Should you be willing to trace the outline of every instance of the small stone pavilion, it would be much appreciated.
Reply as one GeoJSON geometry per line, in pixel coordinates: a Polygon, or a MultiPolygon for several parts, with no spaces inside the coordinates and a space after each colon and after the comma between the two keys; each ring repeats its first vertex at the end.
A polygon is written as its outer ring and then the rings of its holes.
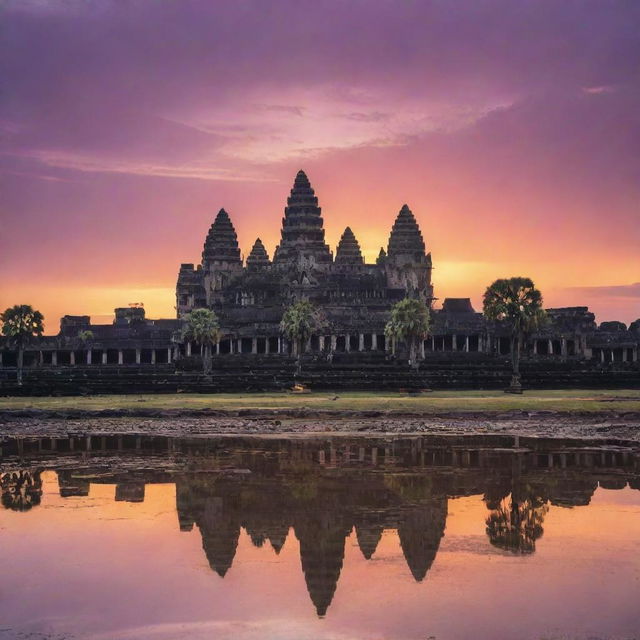
{"type": "MultiPolygon", "coordinates": [[[[205,238],[200,264],[183,263],[179,271],[176,290],[177,319],[147,320],[143,308],[116,308],[113,324],[93,324],[88,316],[63,316],[59,335],[43,337],[28,352],[24,363],[31,367],[85,367],[143,365],[167,365],[192,354],[193,345],[179,340],[182,317],[195,308],[213,308],[220,320],[223,337],[214,352],[216,357],[230,359],[243,354],[264,363],[264,358],[289,356],[291,349],[279,330],[284,309],[298,299],[308,299],[320,308],[327,322],[319,334],[312,336],[306,348],[308,354],[331,364],[334,354],[345,354],[356,367],[359,360],[383,363],[390,358],[383,331],[393,304],[407,296],[418,297],[433,307],[432,260],[415,217],[407,205],[402,206],[390,231],[387,248],[381,248],[375,264],[366,264],[353,229],[346,226],[334,253],[325,241],[322,213],[318,199],[304,171],[298,171],[282,217],[281,240],[271,259],[259,237],[243,262],[231,217],[221,208],[205,238]],[[90,338],[81,339],[90,330],[90,338]]],[[[628,327],[619,322],[606,322],[597,327],[594,315],[585,307],[547,309],[550,322],[524,345],[524,361],[587,361],[597,367],[619,363],[637,367],[640,338],[640,320],[628,327]]],[[[490,322],[473,309],[469,298],[444,298],[441,308],[432,311],[432,331],[420,349],[426,363],[476,361],[508,355],[510,347],[507,328],[490,322]]],[[[6,370],[15,366],[15,354],[0,338],[0,366],[6,370]]]]}

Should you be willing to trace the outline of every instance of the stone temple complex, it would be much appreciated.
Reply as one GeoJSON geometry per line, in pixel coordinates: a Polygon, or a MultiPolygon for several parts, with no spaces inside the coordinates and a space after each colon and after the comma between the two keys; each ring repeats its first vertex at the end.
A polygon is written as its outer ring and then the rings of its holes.
{"type": "MultiPolygon", "coordinates": [[[[473,308],[469,298],[443,298],[437,305],[431,280],[432,258],[413,212],[403,204],[390,231],[387,246],[381,249],[374,265],[366,263],[354,231],[347,225],[334,252],[325,241],[324,221],[318,199],[304,171],[298,171],[285,206],[279,243],[271,258],[259,237],[244,261],[231,216],[221,208],[205,237],[200,264],[184,263],[179,268],[176,290],[176,318],[150,320],[141,307],[116,309],[113,324],[94,324],[88,316],[63,316],[59,333],[36,340],[25,353],[25,393],[75,393],[80,386],[88,392],[254,390],[288,388],[296,371],[291,349],[279,326],[285,309],[296,300],[307,299],[323,312],[323,327],[305,346],[304,380],[318,388],[401,388],[411,383],[437,388],[500,388],[509,381],[509,328],[488,321],[473,308]],[[420,298],[432,308],[432,329],[420,347],[420,370],[409,373],[406,362],[392,354],[383,331],[394,303],[408,296],[420,298]],[[179,338],[184,315],[203,306],[214,310],[220,321],[222,337],[214,350],[213,375],[205,380],[198,372],[196,346],[179,338]]],[[[524,345],[522,369],[525,386],[636,386],[640,381],[640,323],[603,322],[598,326],[587,306],[547,309],[549,322],[524,345]]],[[[0,390],[15,393],[16,352],[0,338],[0,390]]]]}
{"type": "Polygon", "coordinates": [[[434,298],[431,282],[431,259],[414,215],[406,205],[402,207],[391,230],[387,252],[382,249],[376,264],[365,264],[358,241],[349,226],[343,233],[334,256],[326,242],[318,199],[304,172],[300,170],[295,179],[282,220],[281,239],[271,261],[259,237],[255,242],[244,266],[232,221],[224,209],[220,210],[206,237],[200,265],[183,264],[178,275],[177,292],[177,308],[179,317],[198,307],[208,307],[215,310],[223,327],[235,340],[223,341],[220,346],[222,353],[251,351],[258,353],[281,352],[288,348],[281,340],[280,322],[285,308],[300,298],[309,300],[322,310],[327,322],[324,335],[314,336],[309,347],[311,351],[384,350],[384,329],[391,305],[407,296],[420,297],[430,305],[434,298]]]}

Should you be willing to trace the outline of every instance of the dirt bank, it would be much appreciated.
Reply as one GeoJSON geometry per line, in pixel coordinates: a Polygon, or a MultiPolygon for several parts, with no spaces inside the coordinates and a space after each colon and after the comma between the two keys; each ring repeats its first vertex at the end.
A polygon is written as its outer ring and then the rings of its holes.
{"type": "Polygon", "coordinates": [[[141,433],[157,435],[182,436],[228,434],[271,434],[340,433],[465,434],[508,434],[547,437],[612,438],[640,441],[640,414],[636,412],[561,412],[547,411],[525,412],[450,412],[433,415],[377,411],[344,411],[293,409],[250,409],[233,411],[180,409],[159,410],[149,409],[125,409],[94,411],[80,410],[50,411],[30,409],[0,412],[0,435],[65,436],[70,433],[141,433]]]}

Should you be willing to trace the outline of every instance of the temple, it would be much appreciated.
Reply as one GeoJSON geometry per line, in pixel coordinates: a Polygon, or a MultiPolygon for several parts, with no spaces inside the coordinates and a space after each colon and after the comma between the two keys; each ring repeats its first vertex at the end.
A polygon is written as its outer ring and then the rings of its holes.
{"type": "Polygon", "coordinates": [[[249,255],[243,265],[235,229],[225,209],[219,211],[206,237],[200,265],[181,264],[176,291],[176,306],[179,318],[195,308],[208,307],[214,310],[220,319],[226,337],[219,345],[216,353],[251,352],[259,354],[288,352],[288,346],[281,341],[280,322],[285,308],[297,299],[309,300],[322,309],[327,322],[325,335],[314,336],[308,348],[312,351],[385,350],[384,329],[391,305],[407,296],[420,297],[431,306],[434,297],[431,279],[431,254],[426,252],[424,240],[415,218],[406,204],[402,207],[391,230],[387,249],[374,264],[365,264],[358,241],[350,227],[345,228],[334,255],[326,243],[321,210],[317,197],[305,173],[299,170],[287,201],[282,220],[281,238],[271,261],[260,239],[256,239],[249,255]]]}
{"type": "MultiPolygon", "coordinates": [[[[176,290],[176,318],[151,320],[140,306],[117,308],[112,324],[94,324],[88,316],[63,316],[58,334],[35,340],[25,354],[25,386],[18,388],[15,381],[16,353],[5,339],[0,337],[0,389],[8,393],[77,393],[79,385],[88,392],[269,390],[289,387],[296,371],[292,351],[279,326],[285,309],[299,299],[309,300],[321,310],[325,322],[304,347],[306,382],[320,388],[401,388],[408,385],[408,377],[430,388],[500,388],[509,382],[509,328],[489,321],[474,309],[469,298],[446,298],[437,304],[432,283],[432,259],[415,216],[406,204],[401,207],[389,232],[387,246],[381,248],[375,263],[367,263],[353,228],[346,226],[334,253],[326,241],[323,216],[317,196],[305,172],[297,172],[281,220],[280,241],[271,258],[259,236],[244,260],[231,215],[221,208],[206,234],[199,264],[183,263],[179,269],[176,290]],[[392,353],[383,333],[393,304],[407,296],[422,299],[432,310],[432,330],[420,346],[420,368],[410,374],[404,361],[392,353]],[[194,309],[206,307],[216,311],[223,335],[214,349],[214,377],[198,377],[197,346],[180,338],[184,316],[194,309]]],[[[598,326],[587,306],[547,309],[549,322],[523,344],[522,377],[528,387],[628,387],[640,384],[640,319],[627,326],[620,322],[603,322],[598,326]]]]}

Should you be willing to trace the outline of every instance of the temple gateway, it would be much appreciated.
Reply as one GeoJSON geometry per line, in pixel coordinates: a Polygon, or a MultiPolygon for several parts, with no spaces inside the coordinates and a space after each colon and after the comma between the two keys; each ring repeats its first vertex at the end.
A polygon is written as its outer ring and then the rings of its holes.
{"type": "MultiPolygon", "coordinates": [[[[345,228],[334,254],[326,242],[321,209],[316,195],[304,171],[298,171],[285,207],[280,240],[271,259],[259,237],[243,262],[231,216],[221,208],[205,238],[200,264],[184,263],[179,268],[176,290],[176,319],[146,319],[143,307],[116,309],[112,324],[93,324],[89,316],[63,316],[59,334],[36,340],[25,355],[25,393],[71,392],[82,380],[87,389],[118,391],[137,390],[230,390],[283,388],[292,381],[291,348],[279,329],[285,308],[300,298],[309,300],[322,310],[326,324],[306,345],[306,370],[310,383],[324,387],[371,388],[398,387],[407,375],[405,364],[392,357],[383,332],[393,304],[407,296],[420,298],[432,308],[432,330],[421,346],[422,363],[419,372],[425,385],[476,388],[499,387],[508,381],[509,329],[488,321],[473,308],[469,298],[444,298],[441,308],[433,309],[432,259],[414,214],[403,204],[390,231],[387,247],[381,249],[374,265],[365,263],[357,238],[349,226],[345,228]],[[197,380],[196,365],[189,366],[196,346],[179,338],[184,316],[195,308],[212,308],[219,317],[223,336],[215,350],[213,381],[197,380]]],[[[536,386],[626,386],[640,382],[640,320],[627,327],[621,322],[595,323],[595,316],[585,307],[547,309],[550,322],[525,343],[522,368],[525,383],[536,386]]],[[[15,390],[16,353],[0,340],[0,388],[15,390]]]]}

